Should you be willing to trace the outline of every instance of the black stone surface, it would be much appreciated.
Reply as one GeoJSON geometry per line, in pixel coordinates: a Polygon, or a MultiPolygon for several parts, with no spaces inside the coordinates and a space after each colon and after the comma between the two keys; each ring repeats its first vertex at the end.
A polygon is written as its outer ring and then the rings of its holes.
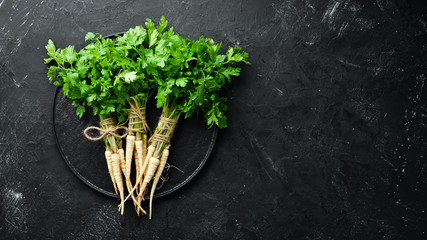
{"type": "Polygon", "coordinates": [[[74,1],[56,0],[22,1],[0,0],[0,239],[329,239],[426,239],[427,165],[426,159],[427,109],[426,101],[427,11],[424,1],[368,0],[238,0],[234,1],[178,0],[141,1],[105,0],[74,1]],[[61,47],[70,45],[83,46],[84,33],[91,31],[105,35],[123,31],[140,24],[148,17],[157,21],[163,14],[178,33],[193,39],[203,35],[222,42],[224,47],[239,45],[250,54],[251,66],[243,66],[242,73],[223,93],[229,97],[229,128],[220,131],[212,155],[199,174],[182,189],[154,202],[153,220],[137,217],[129,205],[123,217],[117,212],[116,199],[98,193],[80,181],[62,159],[55,142],[52,117],[52,106],[56,88],[48,83],[43,60],[46,56],[44,47],[50,38],[61,47]]]}

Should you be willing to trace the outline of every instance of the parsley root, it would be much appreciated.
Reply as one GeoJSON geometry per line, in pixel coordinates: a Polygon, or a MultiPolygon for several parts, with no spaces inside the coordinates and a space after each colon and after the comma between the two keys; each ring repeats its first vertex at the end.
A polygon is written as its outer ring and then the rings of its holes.
{"type": "Polygon", "coordinates": [[[112,154],[111,150],[107,149],[105,152],[105,156],[107,163],[107,165],[110,177],[114,187],[116,195],[118,193],[115,179],[113,172],[112,161],[112,154]]]}
{"type": "MultiPolygon", "coordinates": [[[[137,206],[139,207],[143,198],[143,195],[145,191],[146,186],[146,184],[144,188],[144,182],[147,178],[148,170],[150,167],[149,163],[150,164],[152,164],[151,167],[152,169],[154,166],[155,162],[151,162],[151,159],[153,155],[155,148],[154,146],[150,145],[149,149],[148,147],[148,152],[145,159],[143,164],[140,170],[140,174],[138,178],[138,182],[140,182],[137,206]],[[145,179],[142,181],[140,180],[145,179]],[[144,177],[144,178],[141,177],[145,176],[144,177]]],[[[139,215],[139,211],[137,211],[138,216],[139,215]]],[[[140,164],[142,164],[141,161],[140,164]]]]}
{"type": "MultiPolygon", "coordinates": [[[[158,166],[159,166],[160,161],[159,159],[155,157],[151,157],[149,160],[149,162],[146,173],[145,174],[144,179],[142,183],[142,185],[140,189],[140,193],[145,191],[148,184],[152,179],[155,174],[156,171],[158,166]]],[[[143,198],[137,200],[139,200],[139,201],[143,198]]],[[[140,202],[139,203],[140,205],[140,202]]]]}
{"type": "Polygon", "coordinates": [[[114,177],[117,184],[117,187],[119,191],[121,201],[119,209],[121,212],[122,215],[124,211],[124,190],[123,183],[120,166],[120,162],[119,158],[120,158],[118,153],[113,153],[112,156],[112,164],[114,177]]]}
{"type": "Polygon", "coordinates": [[[120,168],[122,173],[125,174],[126,168],[126,163],[124,155],[124,151],[121,147],[118,151],[120,163],[120,168]]]}
{"type": "MultiPolygon", "coordinates": [[[[132,185],[130,177],[131,171],[132,159],[134,150],[135,140],[135,136],[129,134],[126,138],[126,155],[124,176],[125,176],[127,191],[128,189],[129,193],[133,186],[132,185]]],[[[132,193],[132,198],[134,201],[135,206],[136,204],[136,200],[133,194],[132,193]]]]}
{"type": "Polygon", "coordinates": [[[153,181],[150,194],[149,211],[149,219],[151,219],[152,213],[152,202],[154,197],[154,193],[156,189],[157,184],[162,174],[168,159],[169,153],[169,146],[167,146],[163,151],[161,159],[155,176],[153,181]]]}
{"type": "Polygon", "coordinates": [[[124,174],[126,178],[130,178],[131,170],[132,159],[134,150],[135,140],[135,136],[129,135],[126,138],[126,159],[125,166],[126,164],[125,174],[124,174]]]}
{"type": "MultiPolygon", "coordinates": [[[[135,182],[134,187],[137,191],[139,183],[138,182],[138,178],[140,169],[139,162],[140,162],[139,159],[136,149],[136,146],[134,149],[135,166],[135,173],[136,171],[135,178],[135,182]]],[[[132,190],[128,191],[131,192],[132,192],[132,190]]]]}
{"type": "MultiPolygon", "coordinates": [[[[138,182],[142,181],[142,177],[144,173],[145,169],[146,169],[149,162],[149,159],[153,156],[154,150],[157,148],[153,145],[150,145],[148,148],[148,152],[146,157],[144,163],[143,167],[141,168],[138,176],[136,182],[138,182]]],[[[128,199],[135,190],[136,188],[136,184],[131,191],[130,191],[128,195],[125,199],[125,202],[128,199]]]]}

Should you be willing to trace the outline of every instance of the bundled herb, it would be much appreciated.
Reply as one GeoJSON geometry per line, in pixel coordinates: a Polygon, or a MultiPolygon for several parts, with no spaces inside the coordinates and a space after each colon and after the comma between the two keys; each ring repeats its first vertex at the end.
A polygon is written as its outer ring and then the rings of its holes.
{"type": "Polygon", "coordinates": [[[57,64],[49,67],[48,75],[51,83],[59,76],[59,80],[55,81],[53,85],[62,86],[64,96],[72,99],[78,116],[82,117],[88,107],[92,108],[93,114],[99,117],[101,128],[93,127],[86,129],[85,133],[88,138],[92,140],[97,140],[104,139],[106,149],[105,154],[109,173],[116,192],[119,192],[121,200],[120,208],[123,214],[124,198],[124,193],[123,182],[121,174],[120,162],[123,162],[124,155],[121,138],[126,135],[119,135],[117,131],[126,128],[119,125],[126,120],[126,104],[129,99],[128,89],[120,89],[114,87],[114,80],[122,76],[120,67],[116,64],[117,60],[117,54],[114,54],[115,42],[110,39],[104,39],[99,35],[88,33],[84,39],[90,43],[77,53],[72,45],[64,49],[57,49],[50,39],[46,48],[49,58],[45,59],[45,63],[47,64],[53,61],[57,64]],[[98,137],[91,137],[87,132],[92,129],[98,130],[102,134],[98,137]]]}
{"type": "Polygon", "coordinates": [[[48,77],[57,86],[62,86],[64,95],[72,100],[78,116],[82,117],[88,107],[92,108],[93,114],[99,116],[101,128],[93,127],[86,129],[85,133],[88,138],[93,140],[104,139],[106,148],[105,155],[109,172],[115,189],[120,195],[121,202],[118,208],[123,215],[124,203],[131,196],[139,216],[139,211],[145,212],[141,205],[151,180],[150,203],[150,220],[152,211],[152,201],[156,187],[166,165],[173,134],[180,116],[187,118],[195,114],[202,114],[208,126],[227,127],[227,119],[224,113],[227,109],[225,97],[221,97],[218,93],[233,76],[238,76],[241,69],[235,65],[241,63],[248,64],[248,54],[237,47],[231,47],[222,55],[221,50],[221,43],[217,44],[211,39],[202,37],[195,41],[182,37],[174,32],[172,28],[165,30],[168,23],[163,16],[157,26],[148,18],[144,26],[133,27],[122,36],[116,36],[116,40],[105,39],[99,34],[88,33],[84,39],[90,43],[77,53],[72,45],[64,49],[57,49],[50,39],[46,48],[49,56],[44,63],[56,62],[56,65],[49,66],[48,77]],[[145,116],[147,101],[154,94],[157,107],[163,110],[153,135],[148,141],[149,128],[145,116]],[[137,179],[133,186],[130,177],[133,157],[137,179]],[[89,136],[86,132],[91,129],[100,131],[100,136],[96,138],[89,136]],[[122,175],[123,173],[129,195],[124,200],[124,185],[122,175]],[[121,139],[126,136],[126,154],[123,150],[121,139]],[[121,129],[126,129],[126,133],[121,135],[117,132],[121,129]],[[128,128],[124,126],[127,120],[128,128]],[[151,144],[147,150],[147,143],[151,144]]]}
{"type": "MultiPolygon", "coordinates": [[[[146,151],[147,141],[149,129],[146,119],[145,114],[146,105],[149,97],[154,90],[153,84],[151,84],[145,70],[140,67],[144,60],[144,54],[145,48],[144,43],[146,39],[146,30],[141,26],[132,28],[121,36],[116,36],[117,43],[115,51],[118,65],[121,69],[119,75],[114,82],[114,87],[119,90],[126,89],[128,95],[132,96],[129,103],[128,128],[128,134],[126,138],[126,155],[125,166],[123,171],[126,181],[126,185],[129,192],[133,188],[130,177],[133,156],[134,154],[136,174],[139,174],[146,151]]],[[[138,202],[132,194],[135,205],[138,202]]],[[[134,186],[138,186],[138,181],[134,186]]]]}
{"type": "MultiPolygon", "coordinates": [[[[154,92],[156,85],[154,80],[158,77],[157,70],[158,66],[164,66],[164,61],[162,61],[162,47],[157,44],[162,42],[156,38],[161,34],[167,25],[167,22],[163,17],[156,28],[151,20],[147,20],[148,32],[142,25],[132,28],[121,36],[117,36],[117,43],[116,52],[120,54],[121,59],[117,64],[124,70],[119,74],[126,76],[117,79],[114,83],[115,88],[126,86],[130,87],[129,93],[132,97],[132,101],[129,104],[130,108],[128,122],[128,130],[129,134],[126,138],[126,167],[125,175],[129,192],[131,188],[130,177],[132,157],[135,154],[135,161],[136,175],[138,176],[143,166],[147,151],[147,144],[149,128],[146,122],[145,111],[149,96],[154,92]]],[[[141,185],[143,181],[135,181],[135,188],[141,185]]]]}
{"type": "Polygon", "coordinates": [[[178,120],[182,114],[186,119],[196,113],[202,113],[208,125],[223,128],[227,127],[227,119],[224,114],[227,109],[226,98],[219,96],[218,92],[225,84],[231,80],[231,76],[239,76],[240,68],[232,65],[241,62],[248,64],[248,55],[239,48],[229,48],[225,55],[220,54],[221,44],[216,44],[212,39],[201,37],[196,41],[189,40],[174,33],[172,28],[163,34],[159,33],[149,20],[146,25],[150,39],[157,39],[152,41],[153,44],[157,43],[155,50],[155,58],[147,59],[147,62],[157,62],[157,71],[153,74],[157,87],[157,93],[155,97],[157,101],[157,107],[162,107],[162,113],[155,131],[151,139],[144,165],[138,177],[138,181],[144,175],[143,182],[138,194],[138,207],[140,205],[148,184],[153,179],[150,195],[150,219],[153,196],[158,182],[166,164],[169,152],[170,142],[178,120]]]}

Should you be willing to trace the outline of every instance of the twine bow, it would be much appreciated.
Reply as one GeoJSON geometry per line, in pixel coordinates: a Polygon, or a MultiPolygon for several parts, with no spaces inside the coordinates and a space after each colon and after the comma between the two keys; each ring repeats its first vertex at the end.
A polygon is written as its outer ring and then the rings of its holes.
{"type": "Polygon", "coordinates": [[[90,140],[95,141],[103,139],[103,138],[111,135],[116,137],[118,138],[122,138],[126,137],[128,128],[122,125],[115,126],[116,123],[113,118],[107,118],[100,122],[100,127],[91,126],[86,128],[84,132],[85,137],[90,140]],[[91,130],[95,130],[99,132],[99,136],[97,137],[92,137],[87,133],[91,130]],[[116,132],[121,129],[125,130],[125,133],[121,135],[116,132]],[[106,129],[102,128],[104,127],[108,127],[106,129]]]}

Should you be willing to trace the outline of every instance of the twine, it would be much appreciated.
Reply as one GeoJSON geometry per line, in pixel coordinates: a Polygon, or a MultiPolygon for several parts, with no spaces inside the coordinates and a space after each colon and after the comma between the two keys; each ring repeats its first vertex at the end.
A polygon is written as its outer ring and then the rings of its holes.
{"type": "Polygon", "coordinates": [[[103,139],[103,138],[111,135],[116,137],[118,138],[122,138],[126,137],[127,133],[127,129],[125,126],[121,125],[115,126],[116,123],[113,118],[107,118],[105,119],[99,123],[101,127],[97,127],[93,126],[88,127],[84,130],[84,134],[86,138],[90,140],[95,141],[103,139]],[[99,136],[97,137],[92,137],[87,133],[91,130],[95,130],[99,132],[99,136]],[[124,129],[126,132],[124,134],[120,135],[116,132],[121,129],[124,129]],[[108,127],[105,129],[101,128],[103,127],[108,127]]]}
{"type": "Polygon", "coordinates": [[[173,133],[175,129],[175,127],[178,121],[177,119],[173,119],[167,118],[162,115],[160,117],[157,129],[161,130],[159,132],[165,131],[169,131],[169,135],[167,135],[159,133],[155,133],[153,134],[149,141],[151,142],[154,141],[159,142],[163,142],[167,144],[170,144],[170,141],[173,135],[173,133]]]}
{"type": "Polygon", "coordinates": [[[150,130],[146,120],[145,113],[146,108],[144,107],[140,107],[137,100],[133,97],[130,98],[135,102],[134,106],[130,101],[129,103],[131,110],[128,117],[129,125],[128,132],[138,132],[144,134],[148,133],[149,131],[151,135],[151,130],[150,130]],[[136,126],[138,124],[142,124],[142,128],[134,128],[135,124],[136,126]],[[131,121],[137,118],[141,119],[139,120],[141,121],[131,121]]]}

